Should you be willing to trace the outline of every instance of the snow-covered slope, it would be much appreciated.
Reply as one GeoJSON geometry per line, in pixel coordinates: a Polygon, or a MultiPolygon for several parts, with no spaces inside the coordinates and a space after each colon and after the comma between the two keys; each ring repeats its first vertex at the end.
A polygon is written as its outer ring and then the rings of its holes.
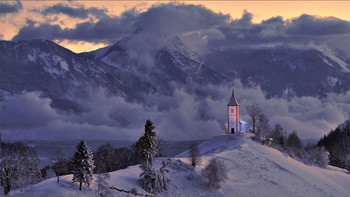
{"type": "MultiPolygon", "coordinates": [[[[226,182],[221,184],[221,188],[217,191],[210,191],[200,186],[194,181],[188,180],[188,176],[191,172],[185,166],[182,170],[178,168],[167,167],[170,171],[167,176],[172,180],[168,190],[159,196],[309,196],[349,196],[350,192],[350,175],[346,174],[344,170],[330,166],[326,169],[313,166],[307,166],[274,149],[259,144],[251,140],[248,135],[220,135],[202,143],[199,147],[202,154],[202,164],[194,170],[200,171],[212,157],[221,158],[227,165],[229,169],[229,178],[226,182]]],[[[55,178],[50,179],[22,191],[11,192],[12,196],[42,196],[49,193],[53,196],[93,196],[95,185],[88,189],[84,187],[83,192],[78,191],[78,186],[70,182],[72,175],[64,176],[61,183],[57,185],[55,178]]],[[[129,168],[110,173],[111,177],[109,181],[110,186],[128,190],[136,188],[139,193],[148,194],[141,189],[137,182],[139,178],[140,170],[138,166],[131,166],[129,168]]],[[[175,158],[188,163],[188,152],[186,151],[175,158]]],[[[161,161],[169,161],[165,158],[156,159],[155,166],[159,168],[161,161]]],[[[121,193],[114,190],[112,195],[117,196],[127,196],[131,194],[121,193]]],[[[177,163],[173,160],[168,162],[177,163]]]]}

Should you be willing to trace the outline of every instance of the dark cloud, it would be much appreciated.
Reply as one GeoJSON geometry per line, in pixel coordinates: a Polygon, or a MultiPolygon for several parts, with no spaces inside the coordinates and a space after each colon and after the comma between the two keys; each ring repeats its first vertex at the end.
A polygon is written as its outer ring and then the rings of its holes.
{"type": "Polygon", "coordinates": [[[94,16],[97,18],[102,18],[107,16],[106,14],[107,10],[105,9],[93,8],[95,7],[89,8],[85,8],[84,6],[76,7],[71,7],[68,5],[60,3],[54,5],[43,8],[45,9],[39,10],[33,10],[34,12],[38,12],[45,16],[49,15],[62,14],[66,15],[73,18],[87,19],[90,15],[94,16]]]}
{"type": "Polygon", "coordinates": [[[161,32],[168,32],[178,34],[184,33],[190,31],[195,31],[223,25],[229,20],[229,15],[218,14],[213,12],[210,10],[200,6],[179,4],[180,5],[170,4],[163,4],[158,6],[150,8],[147,12],[140,13],[133,9],[126,11],[119,17],[115,17],[105,16],[95,23],[90,21],[77,24],[75,28],[71,29],[62,29],[57,27],[57,25],[50,25],[49,23],[45,23],[35,26],[31,24],[28,24],[20,29],[19,33],[12,39],[14,41],[37,38],[46,39],[67,39],[73,41],[82,41],[105,42],[112,43],[122,36],[133,32],[138,28],[144,29],[142,31],[152,32],[156,31],[161,32]],[[53,30],[56,33],[52,34],[53,30]]]}
{"type": "Polygon", "coordinates": [[[202,29],[206,29],[226,24],[230,18],[229,15],[224,15],[220,13],[216,13],[206,8],[201,6],[180,4],[160,4],[162,5],[155,6],[149,9],[145,12],[141,13],[137,19],[136,25],[142,28],[146,31],[156,31],[176,33],[181,33],[193,31],[197,31],[202,29]]]}
{"type": "Polygon", "coordinates": [[[306,35],[313,36],[323,36],[337,34],[348,34],[350,31],[350,22],[339,19],[334,17],[320,18],[317,17],[304,14],[297,18],[292,20],[288,26],[287,24],[287,33],[290,34],[306,35]]]}
{"type": "Polygon", "coordinates": [[[23,9],[23,7],[20,1],[19,0],[15,3],[12,3],[10,4],[6,2],[0,2],[0,17],[3,16],[8,15],[6,14],[16,13],[23,9]]]}
{"type": "MultiPolygon", "coordinates": [[[[226,45],[263,44],[267,44],[280,42],[285,43],[298,43],[323,42],[332,38],[336,35],[348,35],[350,31],[350,22],[334,18],[320,18],[308,15],[303,15],[292,20],[283,20],[282,16],[273,17],[258,24],[252,23],[253,14],[245,10],[241,18],[236,20],[230,20],[230,16],[214,12],[202,6],[179,4],[169,4],[163,4],[151,7],[147,11],[140,13],[134,9],[129,10],[117,17],[112,17],[105,15],[106,10],[94,8],[72,8],[67,5],[59,4],[46,8],[40,12],[45,15],[47,14],[62,13],[74,17],[83,18],[87,18],[89,14],[101,17],[99,21],[95,22],[90,21],[77,24],[75,28],[69,29],[62,29],[48,23],[39,24],[35,26],[30,23],[20,29],[19,33],[12,40],[16,40],[37,38],[48,39],[67,39],[73,41],[80,41],[105,42],[112,43],[122,36],[134,32],[138,27],[146,32],[167,32],[176,34],[185,40],[189,37],[188,41],[210,44],[207,47],[226,45]]],[[[189,43],[189,45],[196,45],[196,43],[189,43]]]]}
{"type": "MultiPolygon", "coordinates": [[[[349,44],[350,26],[348,21],[332,18],[320,18],[308,15],[303,15],[292,20],[285,20],[279,16],[265,20],[258,24],[252,23],[253,15],[244,9],[241,19],[232,20],[229,15],[214,12],[202,6],[179,4],[173,4],[171,3],[154,6],[141,13],[134,9],[126,11],[120,16],[116,17],[105,16],[101,18],[96,22],[89,21],[77,24],[75,28],[67,28],[63,29],[56,25],[52,25],[48,23],[36,24],[32,22],[21,28],[17,35],[12,39],[15,41],[26,39],[40,38],[42,39],[99,42],[113,44],[122,37],[133,33],[137,29],[141,29],[146,34],[153,35],[159,35],[159,32],[166,32],[178,35],[190,47],[200,53],[204,52],[210,48],[223,47],[261,46],[288,45],[300,45],[305,47],[311,44],[316,45],[326,45],[335,48],[339,47],[342,51],[349,51],[349,44]]],[[[53,13],[59,12],[73,15],[77,17],[85,17],[99,9],[91,8],[87,9],[83,8],[72,8],[59,3],[42,11],[42,12],[53,13]]],[[[102,17],[104,10],[99,10],[102,17]]]]}
{"type": "Polygon", "coordinates": [[[101,19],[95,23],[90,21],[77,24],[75,28],[72,29],[68,28],[63,29],[58,25],[53,25],[46,23],[40,24],[35,26],[33,21],[29,22],[26,27],[21,28],[19,32],[12,40],[14,41],[32,39],[44,39],[53,40],[57,39],[62,40],[67,39],[71,41],[81,41],[98,42],[102,42],[111,44],[119,40],[121,36],[132,32],[136,29],[133,24],[135,20],[134,10],[129,10],[119,17],[111,17],[107,16],[101,19]]]}

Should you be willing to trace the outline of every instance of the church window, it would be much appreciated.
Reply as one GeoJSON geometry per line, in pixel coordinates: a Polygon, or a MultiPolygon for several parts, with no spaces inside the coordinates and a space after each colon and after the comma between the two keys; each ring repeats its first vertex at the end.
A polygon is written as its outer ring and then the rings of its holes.
{"type": "Polygon", "coordinates": [[[231,113],[234,113],[234,109],[231,109],[231,113]]]}

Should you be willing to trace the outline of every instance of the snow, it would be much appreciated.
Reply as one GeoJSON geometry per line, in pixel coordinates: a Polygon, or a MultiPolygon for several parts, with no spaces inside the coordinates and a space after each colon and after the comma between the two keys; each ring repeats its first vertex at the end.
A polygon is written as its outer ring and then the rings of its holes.
{"type": "MultiPolygon", "coordinates": [[[[202,160],[201,165],[196,167],[195,171],[200,172],[211,158],[215,157],[223,160],[227,165],[230,170],[228,174],[229,179],[224,183],[221,184],[221,188],[217,191],[210,191],[197,184],[196,181],[187,178],[192,171],[179,168],[167,167],[170,172],[166,174],[171,180],[170,186],[167,191],[163,192],[158,196],[311,196],[349,196],[350,192],[350,175],[346,174],[345,170],[330,166],[326,169],[305,165],[282,153],[277,150],[257,143],[251,140],[249,134],[241,135],[220,135],[202,143],[198,146],[202,155],[202,160]]],[[[56,184],[56,178],[49,179],[28,188],[11,192],[11,196],[45,196],[49,193],[52,196],[95,196],[96,185],[94,182],[89,190],[85,185],[82,192],[78,190],[78,185],[71,182],[72,175],[68,175],[61,178],[61,182],[56,184]]],[[[142,172],[138,166],[131,166],[126,169],[116,171],[110,173],[111,177],[108,182],[110,186],[126,190],[136,189],[138,193],[147,194],[138,184],[139,174],[142,172]]],[[[174,158],[189,164],[188,151],[185,151],[174,158]]],[[[159,158],[154,161],[154,166],[159,169],[162,161],[172,162],[165,158],[159,158]]],[[[113,196],[134,196],[129,194],[119,192],[114,190],[113,196]]]]}
{"type": "MultiPolygon", "coordinates": [[[[323,53],[335,62],[342,68],[344,72],[350,73],[350,68],[348,64],[341,59],[339,58],[331,52],[331,50],[324,48],[322,51],[323,53]]],[[[326,59],[326,61],[324,60],[325,63],[329,62],[326,59]]],[[[327,64],[331,66],[329,63],[327,64]]]]}
{"type": "Polygon", "coordinates": [[[27,57],[29,61],[36,63],[38,58],[39,58],[44,61],[44,70],[50,74],[59,75],[63,74],[65,72],[69,71],[69,66],[67,62],[61,57],[57,55],[54,54],[41,51],[39,48],[35,48],[32,50],[32,54],[28,54],[28,56],[27,57]]]}

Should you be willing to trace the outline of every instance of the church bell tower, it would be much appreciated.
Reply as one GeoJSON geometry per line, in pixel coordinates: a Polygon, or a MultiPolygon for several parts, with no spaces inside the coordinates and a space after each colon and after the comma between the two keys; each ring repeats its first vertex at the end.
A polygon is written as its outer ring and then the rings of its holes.
{"type": "Polygon", "coordinates": [[[231,134],[240,132],[240,128],[239,110],[239,105],[235,97],[234,90],[233,88],[232,94],[230,100],[227,105],[227,115],[226,132],[227,134],[231,133],[231,134]]]}

